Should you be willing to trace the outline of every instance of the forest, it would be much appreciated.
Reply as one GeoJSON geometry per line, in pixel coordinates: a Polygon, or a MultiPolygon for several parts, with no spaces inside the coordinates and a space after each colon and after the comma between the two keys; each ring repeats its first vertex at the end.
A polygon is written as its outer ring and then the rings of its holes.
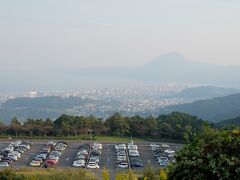
{"type": "Polygon", "coordinates": [[[81,135],[88,134],[91,129],[93,136],[95,135],[102,136],[100,135],[119,136],[129,136],[147,138],[153,138],[157,139],[161,138],[181,140],[188,140],[192,138],[195,134],[201,131],[204,124],[208,124],[208,122],[191,115],[183,113],[178,112],[174,112],[168,115],[161,115],[157,117],[150,116],[145,118],[139,116],[127,117],[117,113],[105,120],[98,118],[94,116],[72,116],[63,114],[55,120],[47,119],[27,119],[23,122],[20,122],[17,118],[13,118],[10,123],[11,124],[6,125],[1,122],[0,125],[0,136],[27,136],[31,137],[36,136],[40,136],[45,137],[49,136],[58,137],[77,136],[81,135]]]}

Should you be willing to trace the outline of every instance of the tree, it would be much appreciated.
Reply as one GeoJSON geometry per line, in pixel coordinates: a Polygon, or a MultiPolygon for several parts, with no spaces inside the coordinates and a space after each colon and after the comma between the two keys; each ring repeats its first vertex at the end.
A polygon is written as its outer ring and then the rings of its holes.
{"type": "Polygon", "coordinates": [[[43,124],[41,128],[41,130],[44,134],[45,138],[49,132],[52,131],[53,131],[53,124],[52,120],[48,119],[46,119],[46,120],[43,124]]]}
{"type": "Polygon", "coordinates": [[[156,118],[152,117],[154,116],[150,116],[146,118],[146,125],[150,136],[151,134],[152,136],[152,132],[156,129],[157,123],[156,118]]]}
{"type": "Polygon", "coordinates": [[[178,154],[176,158],[176,163],[169,167],[168,178],[173,180],[178,179],[191,179],[195,180],[206,179],[216,180],[221,179],[223,180],[228,179],[235,180],[239,179],[240,175],[240,155],[239,151],[240,147],[240,129],[232,130],[223,130],[219,131],[208,127],[205,127],[203,132],[200,134],[195,136],[193,142],[185,146],[178,154]]]}
{"type": "Polygon", "coordinates": [[[1,120],[0,123],[0,135],[2,136],[5,131],[6,127],[6,126],[1,120]]]}
{"type": "Polygon", "coordinates": [[[15,131],[15,136],[17,137],[18,136],[18,132],[19,132],[21,128],[21,124],[15,116],[11,121],[10,125],[11,126],[9,127],[15,131]]]}
{"type": "Polygon", "coordinates": [[[130,129],[129,125],[124,117],[117,113],[115,114],[108,119],[107,119],[105,124],[110,130],[112,134],[117,135],[125,135],[129,134],[130,130],[130,129]]]}

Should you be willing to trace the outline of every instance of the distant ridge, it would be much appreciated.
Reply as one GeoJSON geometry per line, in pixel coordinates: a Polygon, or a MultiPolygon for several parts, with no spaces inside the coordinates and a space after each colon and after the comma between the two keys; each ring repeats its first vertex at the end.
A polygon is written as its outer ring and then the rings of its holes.
{"type": "MultiPolygon", "coordinates": [[[[29,98],[22,97],[24,98],[17,98],[6,101],[5,103],[0,106],[0,120],[2,120],[7,123],[14,117],[16,117],[21,120],[25,120],[28,118],[40,118],[44,119],[49,118],[54,119],[58,117],[63,114],[75,115],[78,111],[74,111],[76,107],[79,107],[84,105],[93,103],[99,106],[100,105],[109,105],[110,102],[109,102],[102,100],[83,99],[79,97],[70,97],[64,98],[57,96],[47,96],[43,97],[29,98]]],[[[114,105],[118,103],[119,102],[111,100],[111,104],[114,105]]]]}
{"type": "Polygon", "coordinates": [[[171,82],[186,83],[184,82],[193,83],[215,86],[240,88],[240,66],[227,66],[193,62],[189,60],[179,53],[174,52],[161,55],[161,56],[142,66],[130,67],[117,67],[95,68],[66,68],[46,69],[43,73],[39,70],[24,72],[22,71],[16,72],[14,77],[12,76],[12,72],[3,69],[5,76],[0,77],[0,82],[2,82],[0,89],[0,92],[8,92],[14,89],[15,91],[27,89],[34,89],[38,90],[45,89],[49,90],[56,89],[61,90],[66,89],[98,88],[130,86],[134,83],[167,83],[171,82]],[[30,77],[29,74],[33,74],[30,77]],[[21,81],[21,87],[19,84],[21,81]]]}
{"type": "Polygon", "coordinates": [[[212,122],[218,122],[222,120],[233,118],[237,116],[240,116],[240,94],[235,94],[227,96],[214,98],[213,99],[203,100],[196,101],[192,103],[183,104],[179,105],[169,106],[160,110],[160,114],[163,113],[163,114],[171,112],[176,111],[187,113],[198,116],[200,118],[211,121],[212,122]]]}
{"type": "Polygon", "coordinates": [[[240,91],[239,89],[229,88],[225,88],[213,86],[197,86],[199,87],[195,87],[187,88],[185,89],[180,92],[175,93],[170,95],[168,98],[180,98],[188,100],[199,100],[208,99],[216,97],[220,97],[229,95],[234,94],[240,93],[240,91]]]}
{"type": "Polygon", "coordinates": [[[230,119],[228,119],[221,121],[215,124],[217,125],[217,126],[222,128],[225,127],[237,126],[240,127],[240,116],[230,119]]]}

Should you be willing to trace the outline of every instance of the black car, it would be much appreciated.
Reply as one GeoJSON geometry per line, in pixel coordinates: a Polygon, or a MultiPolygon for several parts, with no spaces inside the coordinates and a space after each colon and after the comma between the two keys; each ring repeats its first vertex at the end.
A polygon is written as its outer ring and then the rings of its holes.
{"type": "Polygon", "coordinates": [[[61,144],[59,143],[63,144],[68,145],[67,142],[63,141],[60,141],[56,144],[61,144]]]}
{"type": "Polygon", "coordinates": [[[29,145],[32,146],[32,143],[28,141],[23,141],[21,144],[29,145]]]}
{"type": "Polygon", "coordinates": [[[131,161],[130,164],[131,167],[143,167],[143,165],[141,161],[140,161],[134,160],[136,161],[131,161]]]}
{"type": "Polygon", "coordinates": [[[1,151],[0,154],[1,155],[5,157],[9,155],[8,154],[6,151],[1,151]]]}
{"type": "Polygon", "coordinates": [[[20,146],[16,149],[19,149],[23,151],[24,152],[28,149],[24,148],[26,147],[20,146]]]}
{"type": "Polygon", "coordinates": [[[47,150],[43,150],[38,154],[44,154],[49,155],[49,152],[47,150]]]}
{"type": "Polygon", "coordinates": [[[101,154],[102,153],[98,150],[92,150],[90,154],[90,156],[100,156],[101,154]]]}
{"type": "Polygon", "coordinates": [[[133,161],[140,161],[141,163],[141,158],[139,157],[130,157],[130,162],[133,161]]]}
{"type": "Polygon", "coordinates": [[[13,159],[8,157],[6,157],[2,159],[2,162],[8,162],[10,165],[13,161],[13,159]]]}
{"type": "Polygon", "coordinates": [[[14,150],[18,152],[21,154],[25,153],[24,152],[24,150],[20,148],[18,148],[14,150]]]}

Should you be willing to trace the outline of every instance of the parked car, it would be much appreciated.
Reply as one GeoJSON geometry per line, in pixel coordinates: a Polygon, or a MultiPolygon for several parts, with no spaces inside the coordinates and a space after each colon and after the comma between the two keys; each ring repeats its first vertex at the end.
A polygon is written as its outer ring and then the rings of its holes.
{"type": "Polygon", "coordinates": [[[40,167],[41,166],[41,162],[39,161],[32,160],[30,164],[30,166],[36,167],[40,167]]]}
{"type": "Polygon", "coordinates": [[[174,153],[176,152],[170,149],[168,149],[163,152],[170,154],[174,153]]]}
{"type": "Polygon", "coordinates": [[[117,167],[122,168],[128,168],[128,163],[126,162],[121,162],[119,163],[118,163],[117,167]]]}
{"type": "Polygon", "coordinates": [[[6,162],[0,162],[0,167],[9,167],[9,164],[6,162]]]}
{"type": "Polygon", "coordinates": [[[143,165],[141,161],[133,160],[135,161],[131,161],[130,164],[131,167],[143,167],[143,165]]]}
{"type": "Polygon", "coordinates": [[[87,166],[87,168],[94,169],[98,169],[99,167],[98,163],[93,162],[89,162],[87,166]]]}
{"type": "Polygon", "coordinates": [[[94,161],[92,162],[97,162],[99,165],[100,161],[100,160],[99,156],[93,156],[91,157],[90,157],[89,161],[91,162],[94,161]]]}
{"type": "Polygon", "coordinates": [[[76,160],[75,162],[74,160],[73,167],[85,167],[86,163],[85,160],[76,160]]]}
{"type": "Polygon", "coordinates": [[[18,157],[14,154],[8,154],[8,156],[7,157],[12,159],[13,161],[17,161],[18,159],[18,157]]]}
{"type": "Polygon", "coordinates": [[[30,148],[30,145],[22,144],[20,144],[19,147],[22,147],[26,149],[27,150],[31,149],[30,148]]]}
{"type": "Polygon", "coordinates": [[[160,145],[164,148],[169,148],[169,145],[165,144],[160,145]]]}

